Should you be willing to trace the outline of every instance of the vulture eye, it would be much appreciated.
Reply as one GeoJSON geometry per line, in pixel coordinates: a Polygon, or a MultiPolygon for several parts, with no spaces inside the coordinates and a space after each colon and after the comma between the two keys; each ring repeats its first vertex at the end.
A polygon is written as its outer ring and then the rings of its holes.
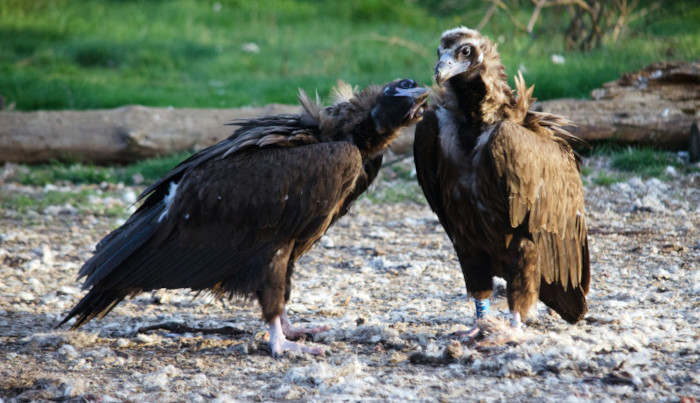
{"type": "Polygon", "coordinates": [[[465,46],[460,49],[460,54],[465,57],[470,55],[471,51],[471,47],[469,46],[465,46]]]}
{"type": "Polygon", "coordinates": [[[403,80],[399,83],[399,87],[405,89],[409,89],[414,88],[418,85],[417,84],[414,80],[410,79],[406,79],[404,80],[403,80]]]}

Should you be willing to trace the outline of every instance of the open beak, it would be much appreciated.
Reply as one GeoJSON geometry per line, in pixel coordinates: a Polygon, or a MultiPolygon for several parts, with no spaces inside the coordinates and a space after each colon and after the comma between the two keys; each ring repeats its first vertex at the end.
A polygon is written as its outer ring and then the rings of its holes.
{"type": "Polygon", "coordinates": [[[397,88],[397,96],[407,96],[411,98],[413,102],[412,106],[409,110],[406,115],[408,119],[413,119],[422,116],[425,111],[425,105],[427,101],[429,90],[424,87],[414,87],[416,88],[407,89],[397,88]]]}
{"type": "Polygon", "coordinates": [[[437,85],[441,86],[450,78],[467,70],[470,64],[469,62],[459,63],[454,61],[454,59],[450,55],[446,54],[441,56],[435,68],[435,72],[434,79],[437,85]]]}

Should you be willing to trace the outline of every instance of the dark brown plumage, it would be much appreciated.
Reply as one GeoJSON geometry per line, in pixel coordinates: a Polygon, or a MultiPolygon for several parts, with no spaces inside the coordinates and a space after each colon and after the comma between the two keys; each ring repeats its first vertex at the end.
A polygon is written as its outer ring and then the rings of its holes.
{"type": "Polygon", "coordinates": [[[382,87],[373,86],[355,94],[348,85],[340,85],[336,92],[338,100],[333,106],[322,108],[314,103],[302,92],[300,98],[304,113],[264,117],[234,122],[240,127],[231,137],[190,157],[144,191],[138,198],[144,201],[126,223],[105,237],[97,246],[95,254],[81,269],[79,275],[86,278],[84,288],[90,290],[60,324],[77,317],[71,328],[77,328],[96,316],[102,317],[127,296],[161,288],[206,290],[218,295],[255,295],[260,302],[263,319],[270,324],[270,342],[273,354],[294,349],[322,355],[324,350],[287,341],[285,336],[292,338],[307,331],[290,327],[284,307],[290,296],[292,274],[295,261],[315,244],[332,224],[348,211],[351,204],[373,181],[382,162],[382,152],[404,127],[420,120],[428,89],[418,87],[413,80],[398,80],[382,87]]]}
{"type": "MultiPolygon", "coordinates": [[[[538,298],[572,324],[579,321],[587,311],[586,298],[590,282],[589,253],[584,212],[584,200],[578,157],[568,143],[577,139],[562,128],[570,122],[558,116],[530,111],[532,88],[526,89],[521,75],[516,78],[517,98],[510,88],[495,45],[477,31],[461,27],[443,33],[438,51],[439,60],[435,72],[436,85],[431,96],[433,104],[416,130],[414,153],[418,179],[428,201],[454,245],[464,276],[468,293],[478,301],[488,300],[492,293],[494,275],[506,279],[508,305],[513,315],[512,324],[518,326],[538,298]]],[[[477,317],[483,315],[478,306],[477,317]]]]}

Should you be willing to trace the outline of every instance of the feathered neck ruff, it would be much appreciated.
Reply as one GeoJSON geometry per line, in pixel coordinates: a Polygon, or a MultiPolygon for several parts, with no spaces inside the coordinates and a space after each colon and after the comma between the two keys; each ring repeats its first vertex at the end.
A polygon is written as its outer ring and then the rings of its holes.
{"type": "Polygon", "coordinates": [[[489,126],[513,114],[516,103],[513,92],[507,82],[507,76],[496,45],[486,37],[482,37],[481,48],[483,59],[477,71],[467,71],[448,80],[443,87],[433,86],[433,98],[438,105],[459,114],[464,114],[474,127],[482,127],[489,126]]]}
{"type": "Polygon", "coordinates": [[[339,81],[332,91],[333,105],[323,108],[317,94],[315,100],[311,99],[304,91],[300,89],[299,100],[305,115],[314,120],[319,127],[321,141],[349,141],[358,146],[363,158],[373,157],[386,148],[399,133],[399,131],[387,133],[377,133],[376,128],[371,116],[372,109],[377,105],[379,98],[382,94],[382,87],[374,85],[358,91],[344,81],[339,81]]]}
{"type": "Polygon", "coordinates": [[[458,116],[463,113],[468,120],[476,129],[483,129],[505,119],[515,122],[538,134],[549,137],[554,136],[566,139],[569,142],[581,142],[577,138],[567,131],[564,126],[572,125],[570,121],[563,117],[547,113],[529,111],[537,99],[532,97],[534,86],[527,88],[520,70],[515,78],[516,95],[507,82],[507,76],[496,45],[486,37],[483,37],[483,60],[478,71],[453,77],[442,88],[435,85],[431,88],[431,97],[437,106],[450,110],[458,116]]]}

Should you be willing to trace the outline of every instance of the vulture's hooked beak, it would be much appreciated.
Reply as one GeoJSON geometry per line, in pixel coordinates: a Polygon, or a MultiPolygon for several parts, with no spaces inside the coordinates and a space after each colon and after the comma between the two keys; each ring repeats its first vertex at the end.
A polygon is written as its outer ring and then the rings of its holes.
{"type": "Polygon", "coordinates": [[[466,71],[469,67],[471,63],[469,62],[457,62],[448,54],[443,54],[440,58],[435,68],[434,80],[438,86],[443,86],[444,82],[450,78],[466,71]]]}
{"type": "Polygon", "coordinates": [[[425,110],[424,106],[426,104],[429,92],[428,88],[422,87],[415,87],[410,89],[396,88],[396,96],[406,96],[411,98],[413,102],[413,106],[409,110],[406,115],[408,119],[413,119],[422,116],[425,110]]]}

